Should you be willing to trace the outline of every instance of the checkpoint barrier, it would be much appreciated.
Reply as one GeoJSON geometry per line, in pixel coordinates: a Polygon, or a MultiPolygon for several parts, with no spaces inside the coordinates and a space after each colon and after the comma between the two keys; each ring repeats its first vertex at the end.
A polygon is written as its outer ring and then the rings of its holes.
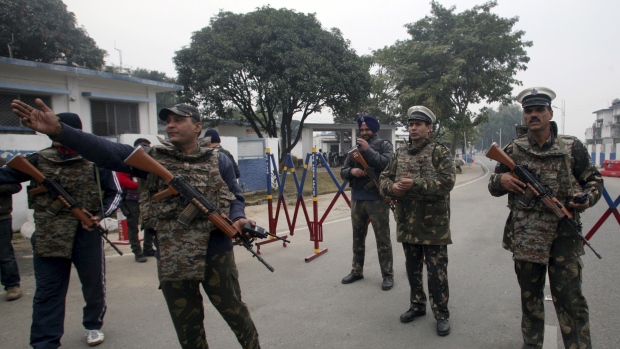
{"type": "MultiPolygon", "coordinates": [[[[312,241],[314,246],[314,253],[304,259],[307,263],[327,252],[328,248],[320,249],[320,242],[323,242],[323,223],[340,196],[345,200],[349,207],[351,206],[350,202],[344,190],[348,182],[344,181],[341,185],[337,180],[324,156],[313,148],[311,153],[306,154],[306,158],[304,162],[304,169],[300,181],[295,171],[295,167],[291,155],[287,154],[285,158],[285,165],[283,169],[281,179],[275,168],[275,160],[272,154],[267,149],[268,172],[267,177],[268,205],[269,223],[270,231],[276,231],[280,210],[284,211],[290,235],[294,235],[294,231],[300,207],[302,209],[310,234],[310,241],[312,241]],[[329,174],[338,191],[321,217],[319,219],[318,206],[318,183],[317,170],[318,160],[329,174]],[[295,187],[297,191],[297,198],[292,219],[289,214],[284,195],[284,189],[286,182],[287,174],[290,172],[295,182],[295,187]],[[305,181],[310,164],[312,169],[312,190],[313,210],[311,219],[304,201],[303,192],[305,181]],[[275,179],[279,192],[275,214],[272,207],[272,190],[271,177],[272,173],[275,179]],[[271,164],[274,164],[272,171],[271,164]]],[[[260,243],[268,243],[269,241],[260,243]]]]}
{"type": "Polygon", "coordinates": [[[607,219],[612,213],[620,226],[620,214],[618,210],[618,207],[620,203],[620,194],[613,202],[611,198],[605,187],[603,188],[603,196],[609,207],[606,211],[590,230],[585,236],[586,241],[590,239],[607,219]]]}

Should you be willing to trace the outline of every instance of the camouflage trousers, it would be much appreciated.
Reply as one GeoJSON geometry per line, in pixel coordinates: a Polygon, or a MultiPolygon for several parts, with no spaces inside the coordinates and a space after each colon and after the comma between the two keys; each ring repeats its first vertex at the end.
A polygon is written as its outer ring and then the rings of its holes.
{"type": "Polygon", "coordinates": [[[369,225],[368,222],[370,219],[375,236],[380,267],[381,271],[383,277],[389,276],[393,276],[393,258],[392,247],[390,238],[389,217],[389,204],[381,200],[370,201],[352,200],[351,205],[351,215],[353,235],[353,253],[352,274],[357,275],[363,275],[363,270],[365,255],[365,243],[369,225]]]}
{"type": "Polygon", "coordinates": [[[410,300],[411,306],[414,310],[425,311],[427,298],[423,288],[423,270],[424,260],[426,259],[429,296],[432,311],[436,320],[449,319],[450,315],[448,310],[449,290],[447,269],[448,261],[447,245],[428,245],[403,243],[403,246],[406,259],[406,269],[409,283],[411,288],[410,295],[410,300]]]}
{"type": "Polygon", "coordinates": [[[260,348],[257,331],[253,322],[246,304],[242,302],[240,286],[238,280],[238,271],[235,263],[233,250],[230,250],[207,257],[207,264],[205,272],[205,281],[161,281],[161,288],[169,310],[182,349],[208,349],[204,325],[204,315],[203,300],[199,288],[201,283],[211,302],[230,327],[236,336],[243,349],[255,349],[260,348]]]}
{"type": "MultiPolygon", "coordinates": [[[[581,285],[582,281],[582,263],[580,257],[559,257],[549,259],[549,273],[550,289],[564,344],[566,349],[591,349],[589,314],[587,302],[582,293],[581,285]]],[[[539,349],[543,347],[544,331],[544,288],[547,271],[547,266],[542,264],[520,261],[515,261],[515,270],[521,291],[522,319],[522,335],[527,348],[535,348],[539,349]]]]}

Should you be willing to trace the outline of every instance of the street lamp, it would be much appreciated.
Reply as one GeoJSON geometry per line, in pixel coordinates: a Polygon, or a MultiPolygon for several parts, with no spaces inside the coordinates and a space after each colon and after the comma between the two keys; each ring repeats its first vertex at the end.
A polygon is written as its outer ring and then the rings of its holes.
{"type": "Polygon", "coordinates": [[[552,105],[552,108],[560,109],[562,111],[561,122],[561,134],[564,134],[565,116],[565,101],[566,100],[562,99],[562,107],[559,107],[552,105]]]}
{"type": "Polygon", "coordinates": [[[499,128],[499,132],[494,132],[497,134],[499,134],[499,145],[501,149],[502,146],[502,133],[501,128],[499,128]]]}

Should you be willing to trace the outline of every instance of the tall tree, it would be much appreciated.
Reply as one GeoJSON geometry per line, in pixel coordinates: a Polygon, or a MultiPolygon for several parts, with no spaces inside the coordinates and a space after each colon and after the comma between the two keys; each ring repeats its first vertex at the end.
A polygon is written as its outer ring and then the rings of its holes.
{"type": "Polygon", "coordinates": [[[499,144],[501,139],[501,146],[503,146],[516,137],[516,126],[522,124],[523,120],[523,114],[521,106],[517,104],[501,105],[497,110],[491,109],[488,112],[488,121],[479,125],[475,130],[475,134],[473,140],[476,147],[485,151],[489,149],[490,145],[494,142],[499,144]]]}
{"type": "Polygon", "coordinates": [[[178,75],[178,81],[185,86],[184,98],[197,104],[221,118],[230,117],[236,109],[245,117],[259,137],[280,137],[280,162],[297,143],[301,133],[295,136],[291,125],[294,116],[300,116],[300,130],[308,117],[328,107],[336,114],[344,112],[367,95],[370,88],[370,78],[368,61],[361,58],[353,51],[338,29],[324,30],[314,14],[302,14],[291,10],[262,7],[253,12],[242,14],[221,12],[210,20],[210,25],[194,33],[190,45],[178,51],[174,59],[178,75]]]}
{"type": "Polygon", "coordinates": [[[460,144],[464,143],[463,132],[468,131],[485,120],[485,109],[475,113],[469,109],[473,104],[497,102],[507,103],[511,101],[512,85],[522,85],[515,77],[517,71],[526,69],[526,64],[529,60],[524,48],[532,46],[531,41],[522,41],[524,31],[512,31],[519,18],[503,18],[490,11],[497,5],[497,1],[490,1],[460,13],[455,13],[455,7],[446,8],[434,1],[431,4],[431,14],[416,22],[405,25],[411,38],[375,52],[375,60],[387,69],[398,82],[399,99],[404,111],[407,107],[417,104],[425,105],[433,110],[439,119],[439,127],[445,127],[452,136],[452,152],[460,144]]]}
{"type": "Polygon", "coordinates": [[[0,56],[11,57],[21,59],[48,63],[58,59],[66,60],[90,69],[100,70],[104,63],[104,58],[108,53],[104,50],[99,48],[83,27],[78,27],[75,16],[72,12],[67,11],[66,5],[60,0],[0,0],[0,56]]]}

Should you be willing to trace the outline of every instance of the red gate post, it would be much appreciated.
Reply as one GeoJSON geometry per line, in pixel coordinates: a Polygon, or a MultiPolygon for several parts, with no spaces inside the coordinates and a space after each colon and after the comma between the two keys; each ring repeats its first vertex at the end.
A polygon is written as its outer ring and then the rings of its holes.
{"type": "Polygon", "coordinates": [[[312,176],[313,208],[313,221],[309,222],[310,236],[310,240],[314,242],[314,254],[310,256],[305,258],[305,262],[309,262],[327,252],[328,252],[328,248],[322,249],[319,248],[319,242],[323,241],[322,221],[319,221],[318,214],[318,192],[317,169],[317,155],[316,148],[312,148],[312,176]]]}
{"type": "MultiPolygon", "coordinates": [[[[279,213],[280,202],[284,200],[283,192],[284,186],[284,181],[280,182],[279,176],[273,155],[270,151],[270,148],[266,148],[266,170],[267,196],[268,206],[269,230],[272,234],[276,234],[277,224],[279,213]],[[275,217],[273,216],[272,201],[272,189],[271,176],[273,172],[280,194],[278,201],[278,211],[275,217]],[[272,168],[272,163],[273,165],[273,171],[272,168]]],[[[257,248],[257,254],[261,254],[260,250],[260,246],[269,243],[281,241],[271,236],[267,240],[258,242],[255,244],[257,248]]],[[[288,222],[288,212],[284,201],[284,208],[288,222]]],[[[286,169],[286,163],[283,172],[285,179],[286,169]]],[[[282,235],[281,238],[286,239],[289,235],[282,235]]],[[[283,247],[286,247],[286,242],[282,241],[283,247]]]]}

